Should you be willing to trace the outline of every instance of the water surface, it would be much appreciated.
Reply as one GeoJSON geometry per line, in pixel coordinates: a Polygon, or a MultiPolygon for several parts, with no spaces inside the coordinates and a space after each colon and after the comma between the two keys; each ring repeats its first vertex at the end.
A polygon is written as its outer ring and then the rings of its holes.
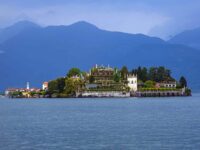
{"type": "Polygon", "coordinates": [[[191,149],[198,150],[200,147],[200,94],[196,94],[192,97],[155,98],[149,98],[101,99],[0,99],[0,150],[19,150],[36,149],[42,150],[46,149],[51,150],[60,150],[68,149],[77,150],[75,149],[92,150],[108,149],[115,150],[134,150],[158,150],[162,149],[165,150],[185,150],[191,149]]]}

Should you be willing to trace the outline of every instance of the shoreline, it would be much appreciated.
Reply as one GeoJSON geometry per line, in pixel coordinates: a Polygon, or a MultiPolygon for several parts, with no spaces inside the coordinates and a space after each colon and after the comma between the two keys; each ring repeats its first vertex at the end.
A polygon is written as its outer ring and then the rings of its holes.
{"type": "Polygon", "coordinates": [[[157,94],[155,95],[151,93],[149,94],[151,95],[138,95],[130,96],[132,95],[128,96],[90,96],[92,95],[88,96],[80,96],[82,95],[77,96],[61,97],[60,96],[54,97],[47,97],[49,96],[45,97],[6,97],[6,96],[1,99],[7,98],[10,99],[55,99],[53,98],[62,99],[81,99],[92,98],[96,99],[107,98],[111,99],[114,98],[121,98],[125,99],[130,98],[160,98],[175,97],[189,97],[193,96],[192,94],[188,95],[185,94],[175,95],[168,94],[164,95],[157,94]]]}

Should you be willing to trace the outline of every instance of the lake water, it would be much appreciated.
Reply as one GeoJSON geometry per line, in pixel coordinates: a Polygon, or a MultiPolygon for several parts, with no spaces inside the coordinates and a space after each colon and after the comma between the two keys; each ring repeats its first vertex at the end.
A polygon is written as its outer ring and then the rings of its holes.
{"type": "Polygon", "coordinates": [[[155,98],[150,98],[100,99],[16,99],[0,99],[0,150],[25,150],[29,149],[50,150],[61,150],[67,149],[74,150],[78,149],[89,150],[98,150],[102,149],[115,150],[163,150],[200,150],[200,94],[196,94],[192,97],[155,98]]]}

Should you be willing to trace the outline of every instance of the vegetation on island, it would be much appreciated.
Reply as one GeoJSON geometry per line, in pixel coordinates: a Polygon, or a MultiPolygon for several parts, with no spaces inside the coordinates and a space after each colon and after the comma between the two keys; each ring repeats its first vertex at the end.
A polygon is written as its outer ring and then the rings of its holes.
{"type": "Polygon", "coordinates": [[[13,97],[54,97],[58,97],[62,98],[67,97],[75,97],[79,94],[83,92],[95,92],[116,91],[126,93],[132,91],[130,88],[128,78],[133,77],[137,78],[137,92],[153,92],[158,91],[162,92],[168,91],[166,92],[173,91],[180,91],[184,90],[184,95],[191,95],[191,90],[187,86],[187,81],[185,77],[181,76],[179,80],[177,80],[171,76],[171,70],[168,69],[162,66],[158,67],[152,67],[148,68],[144,67],[140,67],[130,70],[125,66],[120,69],[108,67],[100,66],[96,66],[91,69],[89,73],[82,71],[78,68],[72,68],[67,72],[65,76],[52,80],[48,82],[48,89],[44,90],[31,91],[25,90],[20,91],[20,90],[12,92],[10,96],[13,97]]]}
{"type": "Polygon", "coordinates": [[[67,72],[65,77],[58,78],[54,80],[49,81],[48,86],[48,91],[45,92],[50,95],[52,97],[75,97],[77,93],[88,90],[91,91],[129,91],[129,87],[127,85],[127,77],[129,74],[133,74],[137,75],[138,81],[138,89],[141,91],[172,91],[181,90],[182,88],[186,88],[186,94],[189,95],[191,94],[191,90],[187,88],[187,82],[185,78],[182,75],[178,82],[171,75],[171,70],[168,69],[162,66],[160,67],[152,67],[148,68],[144,67],[139,67],[130,71],[128,69],[125,65],[119,70],[116,68],[114,68],[114,72],[111,77],[110,75],[108,80],[94,78],[96,77],[91,73],[95,73],[95,71],[97,71],[95,67],[91,69],[91,72],[89,73],[82,71],[78,68],[72,68],[67,72]],[[177,86],[172,88],[172,87],[167,88],[167,87],[158,86],[158,83],[169,83],[167,82],[172,82],[176,83],[177,86]],[[87,88],[86,85],[92,85],[95,84],[98,86],[87,88]]]}
{"type": "Polygon", "coordinates": [[[137,74],[138,80],[139,80],[145,83],[145,82],[149,80],[152,81],[156,82],[171,81],[175,81],[175,79],[171,76],[171,72],[170,70],[165,68],[166,67],[160,66],[162,67],[151,67],[148,69],[145,67],[138,67],[137,69],[133,69],[132,72],[133,74],[137,74]]]}
{"type": "Polygon", "coordinates": [[[83,84],[84,86],[84,81],[82,77],[85,73],[80,71],[81,70],[77,68],[73,68],[69,70],[65,77],[59,78],[58,78],[54,80],[49,81],[48,85],[48,89],[47,93],[53,97],[71,97],[75,96],[77,91],[82,90],[83,84]]]}

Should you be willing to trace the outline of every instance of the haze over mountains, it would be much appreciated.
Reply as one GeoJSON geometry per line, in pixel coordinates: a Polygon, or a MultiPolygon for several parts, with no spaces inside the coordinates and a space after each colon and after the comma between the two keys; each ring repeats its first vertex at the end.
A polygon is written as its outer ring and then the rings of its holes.
{"type": "Polygon", "coordinates": [[[32,86],[40,87],[43,81],[47,81],[57,77],[64,76],[69,68],[74,67],[78,67],[86,71],[96,64],[101,64],[119,67],[127,65],[129,69],[132,69],[139,66],[165,66],[172,70],[174,76],[177,77],[184,75],[188,80],[193,89],[200,89],[200,82],[199,78],[200,74],[200,51],[194,48],[184,45],[174,40],[167,42],[155,37],[151,37],[141,34],[131,34],[119,32],[112,32],[100,29],[89,23],[83,21],[67,26],[55,26],[41,27],[33,23],[25,21],[26,22],[20,22],[0,31],[0,51],[5,52],[0,54],[0,66],[1,70],[0,77],[0,90],[10,87],[24,87],[28,80],[32,86]]]}
{"type": "Polygon", "coordinates": [[[22,21],[18,22],[11,26],[4,29],[0,29],[0,43],[2,43],[7,40],[11,38],[21,32],[25,30],[37,27],[39,28],[39,26],[38,25],[28,21],[22,21]]]}
{"type": "Polygon", "coordinates": [[[185,31],[180,33],[181,34],[178,34],[169,40],[170,43],[181,44],[185,45],[198,49],[200,49],[200,28],[195,28],[197,29],[189,30],[185,31]]]}

